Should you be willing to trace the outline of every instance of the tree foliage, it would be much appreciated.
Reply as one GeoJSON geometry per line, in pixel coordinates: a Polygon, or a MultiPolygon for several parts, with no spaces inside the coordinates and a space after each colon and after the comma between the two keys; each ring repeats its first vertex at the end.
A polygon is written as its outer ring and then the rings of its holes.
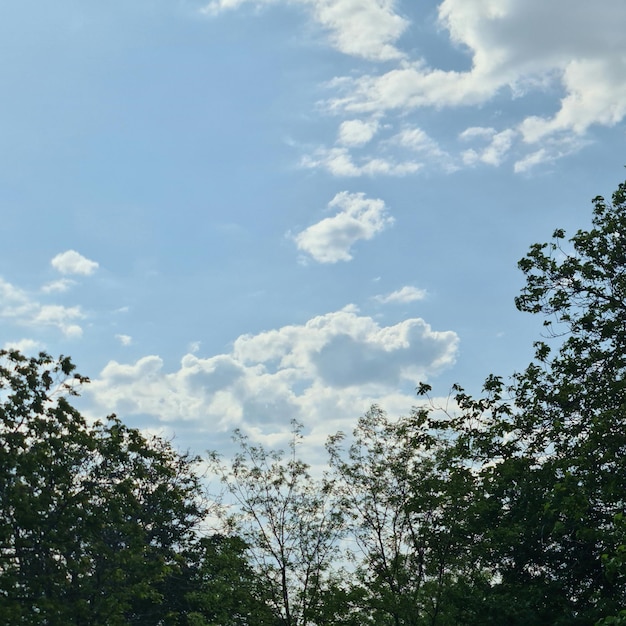
{"type": "Polygon", "coordinates": [[[114,415],[101,422],[89,423],[69,402],[86,378],[76,374],[69,358],[54,359],[43,353],[32,359],[15,352],[1,351],[0,356],[0,622],[4,624],[109,626],[135,624],[222,624],[265,623],[215,617],[216,596],[220,598],[221,610],[247,610],[225,590],[253,588],[241,546],[232,539],[202,538],[198,527],[206,512],[203,490],[196,468],[197,458],[179,454],[164,439],[144,437],[138,430],[127,427],[114,415]]]}
{"type": "Polygon", "coordinates": [[[469,470],[449,456],[449,447],[445,439],[437,437],[429,426],[427,409],[415,410],[409,417],[392,421],[375,405],[358,423],[347,451],[343,446],[345,437],[341,432],[329,439],[328,446],[332,466],[337,474],[342,507],[355,547],[350,556],[360,585],[365,589],[364,599],[377,624],[414,625],[444,623],[444,613],[451,613],[447,595],[453,592],[461,576],[474,570],[467,548],[471,531],[465,523],[471,503],[469,496],[474,490],[474,478],[469,470]]]}
{"type": "Polygon", "coordinates": [[[234,505],[228,516],[227,525],[246,541],[253,563],[267,586],[270,602],[278,623],[287,626],[305,626],[316,623],[316,617],[320,614],[323,596],[342,526],[341,514],[333,504],[333,484],[323,479],[316,480],[311,475],[309,466],[297,456],[302,426],[294,421],[288,456],[279,450],[268,450],[260,445],[252,445],[244,434],[237,431],[234,437],[239,446],[239,451],[227,466],[215,452],[211,456],[213,471],[220,476],[234,505]]]}
{"type": "Polygon", "coordinates": [[[580,230],[567,242],[563,230],[554,231],[552,243],[535,244],[519,264],[527,283],[515,303],[520,310],[543,316],[549,336],[536,343],[536,359],[507,386],[498,377],[487,380],[486,397],[476,400],[460,391],[457,396],[460,414],[445,425],[456,433],[458,452],[474,465],[484,499],[479,520],[488,530],[475,548],[484,554],[495,576],[486,607],[493,603],[495,613],[513,623],[590,624],[626,606],[624,580],[611,574],[623,548],[623,523],[626,487],[626,239],[626,185],[620,185],[611,203],[595,197],[591,230],[580,230]]]}

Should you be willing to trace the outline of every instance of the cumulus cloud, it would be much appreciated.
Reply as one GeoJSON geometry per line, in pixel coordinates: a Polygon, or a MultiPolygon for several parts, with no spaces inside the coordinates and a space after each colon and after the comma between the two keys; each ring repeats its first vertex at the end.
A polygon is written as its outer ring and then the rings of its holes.
{"type": "MultiPolygon", "coordinates": [[[[403,58],[403,54],[394,44],[408,26],[408,21],[394,11],[395,0],[282,0],[282,4],[296,4],[306,7],[316,22],[329,32],[331,45],[345,54],[376,61],[385,61],[403,58]]],[[[208,15],[216,15],[223,11],[237,8],[247,3],[259,6],[281,3],[281,0],[213,0],[201,11],[208,15]]]]}
{"type": "Polygon", "coordinates": [[[377,295],[374,299],[382,304],[395,303],[407,303],[424,299],[427,295],[427,291],[411,286],[405,286],[400,289],[386,295],[377,295]]]}
{"type": "Polygon", "coordinates": [[[69,250],[55,256],[51,261],[51,264],[55,269],[64,274],[92,275],[98,269],[99,265],[97,262],[88,259],[74,250],[69,250]]]}
{"type": "MultiPolygon", "coordinates": [[[[490,144],[462,149],[459,155],[443,164],[447,171],[480,163],[500,167],[514,148],[517,152],[514,170],[522,172],[540,163],[551,162],[586,144],[571,138],[581,138],[595,125],[613,126],[626,118],[626,56],[623,52],[623,34],[626,23],[626,4],[621,0],[605,0],[601,10],[584,0],[510,0],[500,2],[481,0],[442,0],[438,5],[438,23],[450,46],[466,55],[468,70],[438,67],[435,59],[413,57],[400,48],[409,21],[398,10],[399,3],[392,0],[212,0],[203,11],[212,15],[244,5],[288,4],[306,7],[313,19],[329,32],[331,45],[347,54],[387,63],[333,78],[328,84],[333,94],[322,104],[328,111],[341,116],[335,147],[324,147],[302,161],[305,166],[324,169],[335,176],[388,175],[411,174],[421,169],[421,164],[387,155],[384,142],[370,143],[393,115],[400,114],[403,119],[420,108],[430,107],[445,115],[452,111],[480,107],[488,116],[487,104],[503,98],[515,99],[530,93],[543,93],[554,99],[551,106],[532,104],[488,138],[490,144]],[[366,147],[372,154],[358,158],[347,149],[366,147]],[[565,146],[555,140],[566,136],[565,146]]],[[[418,141],[420,136],[402,131],[401,142],[418,141]]]]}
{"type": "MultiPolygon", "coordinates": [[[[442,106],[482,103],[493,97],[504,86],[521,93],[558,80],[568,93],[562,102],[565,111],[573,106],[578,94],[594,94],[584,100],[578,113],[589,113],[591,118],[602,123],[615,123],[626,107],[618,97],[623,91],[624,59],[619,45],[626,20],[626,6],[619,0],[608,0],[600,12],[581,0],[575,2],[562,0],[548,3],[537,0],[514,0],[497,4],[480,0],[444,0],[439,7],[439,22],[448,32],[452,43],[467,51],[472,59],[472,69],[466,72],[446,71],[431,67],[423,60],[407,63],[382,74],[357,77],[354,82],[344,78],[344,83],[356,88],[348,99],[335,103],[351,110],[377,110],[431,105],[442,106]],[[585,86],[595,86],[589,91],[585,86]]],[[[577,116],[576,127],[581,129],[591,122],[577,116]]],[[[556,118],[566,116],[566,112],[560,112],[556,118]]]]}
{"type": "Polygon", "coordinates": [[[357,119],[343,121],[339,126],[337,143],[348,146],[361,146],[369,142],[373,138],[377,131],[379,125],[377,120],[371,120],[365,121],[357,119]]]}
{"type": "Polygon", "coordinates": [[[38,301],[26,291],[15,286],[0,277],[0,318],[14,323],[21,326],[36,327],[42,328],[49,327],[58,328],[67,338],[76,338],[82,336],[82,328],[77,322],[85,317],[79,305],[69,307],[56,304],[43,304],[38,301]]]}
{"type": "Polygon", "coordinates": [[[294,237],[298,249],[307,254],[320,263],[335,263],[339,261],[348,261],[353,258],[351,251],[353,245],[360,240],[369,240],[393,223],[393,218],[389,215],[384,201],[377,199],[369,199],[362,193],[350,193],[345,191],[337,194],[327,206],[331,209],[337,209],[336,215],[326,218],[302,231],[294,237]]]}
{"type": "Polygon", "coordinates": [[[341,310],[316,317],[301,325],[291,325],[253,335],[240,336],[234,343],[230,353],[203,358],[187,353],[176,370],[168,373],[161,357],[151,355],[129,364],[110,361],[86,390],[101,408],[122,414],[150,416],[165,423],[194,422],[194,430],[227,431],[238,425],[267,432],[282,431],[293,417],[313,426],[319,426],[327,432],[353,421],[373,402],[402,398],[406,411],[414,398],[401,392],[403,385],[424,380],[454,363],[458,342],[458,336],[452,331],[438,332],[420,318],[409,319],[391,326],[381,326],[371,317],[360,315],[355,306],[349,306],[341,310]]]}
{"type": "Polygon", "coordinates": [[[519,130],[527,143],[536,143],[553,134],[563,132],[582,134],[593,124],[611,126],[622,120],[626,114],[626,59],[622,51],[623,25],[626,21],[626,5],[620,0],[607,0],[600,12],[583,0],[550,2],[514,0],[504,3],[484,2],[480,0],[444,0],[439,7],[439,21],[448,32],[452,43],[467,51],[472,59],[472,69],[466,72],[444,71],[430,67],[422,60],[396,68],[383,74],[344,79],[345,96],[334,101],[333,106],[351,111],[378,112],[393,109],[408,109],[424,106],[464,106],[484,103],[507,87],[514,96],[552,85],[565,92],[557,112],[551,116],[531,115],[520,121],[519,130]]]}

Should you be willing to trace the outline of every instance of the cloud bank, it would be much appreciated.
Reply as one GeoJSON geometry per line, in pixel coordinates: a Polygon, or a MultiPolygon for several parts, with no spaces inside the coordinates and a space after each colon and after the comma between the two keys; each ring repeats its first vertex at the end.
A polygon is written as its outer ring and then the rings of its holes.
{"type": "MultiPolygon", "coordinates": [[[[622,39],[626,23],[626,4],[621,0],[605,0],[600,8],[583,0],[510,0],[499,2],[480,0],[443,0],[437,7],[438,34],[451,49],[465,56],[467,69],[451,68],[428,56],[429,48],[421,48],[419,39],[408,40],[409,20],[402,13],[403,3],[388,0],[212,0],[203,11],[214,16],[247,5],[294,5],[306,8],[312,20],[328,32],[330,45],[345,54],[372,62],[356,65],[353,72],[329,80],[330,97],[321,103],[323,109],[339,118],[336,144],[321,146],[300,161],[304,167],[322,169],[336,176],[376,176],[413,174],[427,165],[450,172],[462,167],[490,166],[499,167],[509,162],[516,172],[526,172],[543,163],[549,163],[577,151],[589,142],[585,139],[594,126],[614,126],[626,118],[626,56],[622,39]],[[490,105],[501,107],[502,98],[512,102],[535,94],[541,97],[520,108],[516,118],[505,120],[476,146],[463,145],[469,137],[437,138],[434,145],[445,144],[436,157],[419,161],[393,153],[381,129],[391,133],[398,123],[428,107],[456,123],[470,110],[479,112],[488,121],[482,126],[492,128],[495,114],[490,105]],[[414,50],[424,50],[419,57],[414,50]]],[[[407,132],[396,145],[407,149],[407,132]]]]}
{"type": "Polygon", "coordinates": [[[401,396],[406,411],[413,399],[401,393],[402,386],[424,380],[454,363],[458,342],[458,336],[452,331],[437,332],[420,318],[409,319],[390,326],[381,326],[371,317],[360,315],[356,307],[350,306],[341,310],[316,317],[301,325],[291,325],[254,335],[242,335],[235,341],[230,353],[204,358],[191,354],[184,356],[177,371],[167,372],[163,360],[156,355],[146,356],[128,365],[111,360],[85,391],[101,408],[124,415],[153,416],[163,423],[193,422],[194,431],[228,431],[237,426],[269,432],[280,431],[295,417],[311,428],[319,427],[326,431],[355,420],[373,402],[389,401],[394,407],[401,396]]]}

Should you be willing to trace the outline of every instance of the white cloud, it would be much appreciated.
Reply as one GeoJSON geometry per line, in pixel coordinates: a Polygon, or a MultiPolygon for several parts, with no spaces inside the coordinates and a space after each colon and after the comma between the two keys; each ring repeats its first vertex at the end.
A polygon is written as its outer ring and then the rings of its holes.
{"type": "Polygon", "coordinates": [[[368,59],[379,61],[403,58],[403,54],[393,45],[408,26],[408,22],[394,11],[394,0],[307,0],[307,4],[312,7],[314,17],[319,23],[330,31],[332,44],[343,53],[368,59]]]}
{"type": "Polygon", "coordinates": [[[425,151],[430,152],[438,149],[436,142],[424,131],[420,128],[406,128],[392,138],[391,141],[400,145],[416,151],[425,151]]]}
{"type": "Polygon", "coordinates": [[[491,135],[491,143],[487,148],[466,150],[461,156],[466,165],[479,161],[496,166],[502,163],[518,138],[524,139],[519,149],[532,151],[527,160],[522,156],[516,169],[523,169],[526,163],[542,158],[553,160],[569,152],[558,147],[537,149],[535,145],[562,134],[581,137],[593,124],[613,126],[626,117],[626,56],[623,52],[623,32],[626,21],[626,5],[620,0],[606,0],[601,11],[584,0],[509,0],[502,2],[479,0],[445,0],[439,4],[439,20],[454,46],[467,52],[472,68],[466,71],[445,70],[429,65],[426,60],[401,60],[397,66],[385,72],[337,78],[330,84],[338,93],[326,104],[336,112],[381,116],[390,111],[407,112],[421,107],[454,108],[482,105],[498,96],[517,97],[533,91],[550,91],[562,93],[560,104],[555,99],[556,113],[550,115],[528,112],[508,128],[491,135]]]}
{"type": "Polygon", "coordinates": [[[76,283],[74,280],[64,278],[59,280],[48,283],[42,286],[41,291],[46,294],[53,293],[62,293],[66,292],[72,288],[76,283]]]}
{"type": "Polygon", "coordinates": [[[33,354],[44,348],[43,347],[42,344],[36,340],[30,339],[22,339],[17,341],[9,341],[4,344],[3,349],[8,350],[16,350],[24,354],[33,354]]]}
{"type": "Polygon", "coordinates": [[[130,335],[124,334],[116,334],[115,337],[121,344],[123,346],[127,346],[132,344],[132,338],[130,335]]]}
{"type": "Polygon", "coordinates": [[[479,104],[491,98],[500,86],[494,83],[494,79],[477,82],[472,74],[453,71],[434,70],[427,68],[423,61],[406,63],[383,74],[365,75],[337,80],[332,83],[339,92],[345,94],[330,100],[327,104],[331,110],[358,113],[381,114],[389,111],[406,109],[408,110],[426,106],[451,106],[479,104]]]}
{"type": "Polygon", "coordinates": [[[469,127],[459,134],[459,138],[464,141],[470,141],[477,138],[481,139],[485,139],[490,140],[496,133],[496,129],[489,127],[469,127]]]}
{"type": "Polygon", "coordinates": [[[329,208],[338,208],[338,213],[332,217],[326,218],[302,231],[294,237],[298,249],[308,254],[315,260],[321,263],[335,263],[339,261],[348,261],[352,259],[351,248],[359,240],[369,240],[393,223],[393,218],[389,216],[384,201],[377,199],[367,199],[363,193],[350,193],[345,191],[337,194],[329,204],[329,208]]]}
{"type": "Polygon", "coordinates": [[[458,137],[463,141],[482,140],[487,141],[487,144],[479,149],[471,149],[467,150],[462,153],[462,158],[465,164],[472,165],[479,161],[489,165],[498,166],[502,163],[508,154],[518,133],[511,129],[507,129],[498,133],[494,128],[475,127],[471,127],[462,132],[458,137]]]}
{"type": "Polygon", "coordinates": [[[91,275],[98,269],[99,265],[97,262],[90,260],[73,250],[69,250],[55,256],[51,261],[52,266],[61,273],[68,274],[91,275]]]}
{"type": "Polygon", "coordinates": [[[59,328],[68,338],[77,338],[82,336],[82,329],[80,325],[73,323],[77,320],[85,318],[79,306],[67,307],[60,305],[37,305],[36,310],[34,310],[29,324],[36,326],[51,326],[59,328]]]}
{"type": "Polygon", "coordinates": [[[311,156],[305,156],[300,163],[304,167],[314,169],[324,169],[334,176],[341,177],[357,177],[365,175],[371,176],[378,175],[403,176],[413,173],[422,168],[423,164],[411,160],[407,161],[395,161],[389,158],[373,157],[361,158],[359,163],[355,163],[349,151],[343,147],[336,147],[332,148],[320,148],[311,156]]]}
{"type": "Polygon", "coordinates": [[[58,328],[67,338],[76,338],[82,336],[82,328],[75,322],[86,317],[79,306],[68,307],[54,304],[42,304],[35,299],[26,291],[16,287],[0,277],[0,317],[21,326],[34,327],[49,327],[58,328]]]}
{"type": "Polygon", "coordinates": [[[418,127],[405,127],[401,131],[394,135],[385,143],[401,147],[422,154],[425,161],[432,165],[440,167],[449,172],[457,170],[458,166],[451,155],[440,147],[439,143],[430,136],[422,129],[418,127]]]}
{"type": "MultiPolygon", "coordinates": [[[[593,124],[612,126],[621,121],[626,114],[626,54],[607,58],[580,59],[571,61],[564,69],[562,81],[567,94],[561,101],[561,109],[552,117],[530,116],[523,121],[520,128],[526,142],[535,143],[542,141],[546,137],[562,131],[572,131],[580,136],[593,124]]],[[[621,27],[626,25],[625,19],[621,27]]]]}
{"type": "Polygon", "coordinates": [[[360,315],[356,307],[350,306],[341,310],[316,317],[301,325],[292,325],[254,335],[244,335],[235,340],[231,353],[202,358],[188,353],[174,372],[167,372],[162,359],[157,356],[146,356],[129,365],[111,361],[85,390],[104,411],[128,415],[150,416],[165,423],[193,423],[194,432],[209,431],[228,431],[239,425],[267,433],[282,431],[293,417],[326,433],[353,422],[371,403],[389,401],[394,408],[401,401],[407,411],[415,399],[400,391],[407,383],[412,386],[454,363],[459,337],[453,332],[436,332],[420,318],[405,320],[392,326],[382,327],[372,318],[360,315]]]}
{"type": "Polygon", "coordinates": [[[526,155],[514,163],[514,171],[518,173],[525,173],[539,165],[551,164],[561,158],[576,152],[589,143],[589,138],[567,135],[546,138],[541,144],[542,147],[526,155]]]}
{"type": "MultiPolygon", "coordinates": [[[[335,176],[402,175],[415,173],[424,165],[411,160],[405,161],[387,153],[389,142],[370,143],[381,129],[393,125],[384,119],[398,113],[404,118],[414,111],[427,106],[450,116],[449,111],[481,107],[492,124],[493,112],[484,105],[497,99],[516,99],[531,93],[542,93],[541,104],[531,103],[504,127],[489,136],[490,144],[465,149],[453,159],[449,154],[451,148],[440,149],[435,166],[452,172],[462,164],[469,166],[482,163],[500,167],[515,149],[515,171],[525,171],[534,164],[551,162],[586,144],[579,140],[595,125],[613,126],[626,118],[626,56],[623,51],[623,34],[626,21],[626,4],[621,0],[604,0],[601,10],[584,0],[443,0],[438,3],[438,22],[451,47],[466,55],[468,70],[439,68],[434,59],[413,57],[399,48],[409,23],[394,0],[212,0],[204,10],[212,15],[247,4],[262,6],[271,4],[294,5],[307,8],[315,21],[329,31],[331,46],[351,55],[388,63],[383,66],[369,66],[366,72],[353,71],[326,83],[333,93],[323,104],[327,111],[341,115],[335,147],[324,147],[303,159],[303,166],[323,169],[335,176]],[[357,157],[346,149],[366,146],[371,154],[357,157]],[[568,138],[567,146],[545,144],[560,137],[568,138]],[[553,102],[546,107],[545,100],[551,97],[553,102]]],[[[435,156],[434,146],[420,145],[417,130],[412,137],[406,129],[396,135],[397,145],[435,156]]],[[[467,133],[461,139],[480,138],[467,133]]]]}
{"type": "Polygon", "coordinates": [[[366,144],[373,138],[377,131],[379,125],[377,120],[370,120],[366,121],[355,119],[343,121],[339,126],[337,143],[348,146],[361,146],[366,144]]]}
{"type": "Polygon", "coordinates": [[[413,286],[405,286],[400,289],[386,295],[376,295],[374,299],[383,304],[392,303],[405,303],[422,300],[427,296],[427,292],[425,290],[419,289],[413,286]]]}
{"type": "MultiPolygon", "coordinates": [[[[408,26],[408,21],[394,11],[395,0],[283,0],[282,4],[292,4],[301,5],[308,8],[316,22],[329,32],[331,44],[338,50],[346,54],[376,61],[385,61],[403,58],[403,54],[394,44],[408,26]]],[[[216,15],[225,10],[235,9],[247,3],[259,6],[274,4],[279,4],[281,0],[213,0],[201,11],[208,15],[216,15]]]]}
{"type": "Polygon", "coordinates": [[[538,165],[543,163],[552,161],[553,160],[549,153],[546,149],[542,148],[532,153],[515,163],[514,170],[518,173],[526,172],[538,165]]]}

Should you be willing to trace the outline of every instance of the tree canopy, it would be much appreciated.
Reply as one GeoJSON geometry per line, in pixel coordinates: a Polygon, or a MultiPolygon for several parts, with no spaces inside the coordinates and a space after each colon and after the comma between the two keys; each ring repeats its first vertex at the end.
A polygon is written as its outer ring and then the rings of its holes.
{"type": "MultiPolygon", "coordinates": [[[[148,438],[113,416],[91,424],[69,402],[88,379],[77,374],[70,358],[53,359],[44,353],[30,359],[14,351],[0,351],[0,621],[4,624],[60,625],[193,624],[197,626],[223,622],[208,621],[215,612],[205,595],[215,596],[220,585],[236,586],[228,577],[250,578],[241,544],[202,538],[199,528],[208,508],[197,468],[198,458],[176,452],[168,442],[156,437],[148,438]],[[208,567],[216,570],[210,584],[203,573],[208,567]]],[[[220,612],[241,610],[241,599],[221,593],[220,612]]]]}

